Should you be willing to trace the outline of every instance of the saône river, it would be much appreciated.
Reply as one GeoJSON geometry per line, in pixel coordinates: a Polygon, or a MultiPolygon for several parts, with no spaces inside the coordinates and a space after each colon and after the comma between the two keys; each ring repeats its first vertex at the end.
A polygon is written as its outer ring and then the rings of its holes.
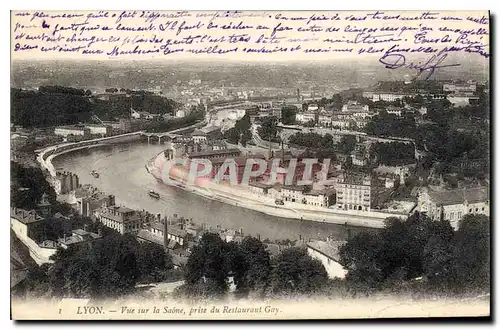
{"type": "MultiPolygon", "coordinates": [[[[340,225],[292,219],[281,218],[203,198],[177,188],[160,183],[148,173],[145,167],[146,161],[165,149],[165,144],[147,144],[147,142],[130,143],[116,144],[98,148],[75,151],[57,157],[53,160],[53,164],[56,169],[70,171],[78,175],[81,184],[90,184],[98,188],[105,193],[115,195],[117,204],[123,205],[133,209],[146,210],[154,214],[171,215],[175,214],[188,218],[192,218],[194,222],[200,224],[204,223],[215,228],[218,224],[223,228],[243,229],[245,235],[258,236],[272,240],[283,239],[297,240],[301,237],[305,239],[323,239],[330,235],[337,239],[342,240],[347,238],[347,231],[345,225],[340,225]],[[162,196],[158,200],[151,198],[147,192],[152,189],[156,191],[162,196]],[[99,178],[94,178],[91,174],[91,170],[95,170],[100,174],[99,178]]],[[[374,229],[350,227],[353,235],[361,231],[373,231],[374,229]]]]}

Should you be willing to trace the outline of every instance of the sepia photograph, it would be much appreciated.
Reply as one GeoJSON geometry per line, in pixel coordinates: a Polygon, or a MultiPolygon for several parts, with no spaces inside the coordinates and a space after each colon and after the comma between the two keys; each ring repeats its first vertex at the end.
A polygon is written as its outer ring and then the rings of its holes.
{"type": "Polygon", "coordinates": [[[484,11],[181,11],[131,10],[56,11],[11,11],[10,50],[10,305],[12,320],[242,320],[361,319],[490,317],[491,277],[490,197],[491,193],[490,50],[490,12],[484,11]]]}

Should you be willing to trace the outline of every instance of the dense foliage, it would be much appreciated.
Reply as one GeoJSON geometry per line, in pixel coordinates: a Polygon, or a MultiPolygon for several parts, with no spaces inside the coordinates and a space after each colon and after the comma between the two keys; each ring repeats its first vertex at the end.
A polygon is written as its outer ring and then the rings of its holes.
{"type": "Polygon", "coordinates": [[[161,120],[156,120],[150,121],[143,125],[143,129],[148,132],[164,132],[190,126],[195,124],[200,121],[205,117],[205,110],[195,110],[186,116],[181,118],[174,118],[167,121],[161,120]]]}
{"type": "Polygon", "coordinates": [[[304,248],[293,247],[284,250],[274,258],[271,258],[263,243],[258,239],[246,236],[241,243],[225,242],[215,233],[205,233],[200,242],[193,250],[188,260],[185,276],[186,284],[177,289],[177,294],[184,297],[197,298],[208,298],[221,297],[228,292],[229,277],[233,277],[236,293],[240,297],[245,297],[251,294],[260,297],[267,295],[273,296],[282,295],[307,294],[318,292],[327,282],[328,276],[321,262],[310,257],[304,248]]]}
{"type": "Polygon", "coordinates": [[[295,124],[295,117],[298,110],[296,106],[283,106],[281,110],[281,120],[282,124],[287,125],[291,125],[295,124]]]}
{"type": "Polygon", "coordinates": [[[134,236],[127,235],[109,234],[89,245],[82,244],[75,246],[71,246],[67,249],[59,249],[53,257],[54,264],[32,269],[28,272],[27,289],[29,295],[50,295],[58,297],[97,298],[104,298],[115,297],[132,292],[136,284],[142,282],[147,283],[163,281],[167,279],[168,273],[173,267],[170,255],[166,254],[163,248],[153,243],[138,243],[134,236]],[[41,292],[41,287],[47,292],[41,292]]]}
{"type": "Polygon", "coordinates": [[[377,142],[371,146],[370,152],[372,156],[376,158],[377,163],[382,165],[393,166],[415,163],[415,159],[414,146],[410,143],[402,143],[398,142],[384,143],[377,142]]]}
{"type": "Polygon", "coordinates": [[[459,226],[458,231],[454,232],[448,221],[434,221],[423,214],[416,213],[404,221],[397,218],[388,218],[385,228],[379,233],[363,233],[355,236],[340,250],[341,262],[348,271],[346,279],[348,286],[354,293],[358,292],[367,293],[373,290],[382,290],[386,289],[397,290],[402,288],[406,284],[417,280],[426,281],[424,289],[442,292],[465,293],[469,291],[488,290],[490,261],[489,252],[490,233],[489,228],[489,218],[483,215],[468,215],[464,216],[459,226]]]}
{"type": "Polygon", "coordinates": [[[118,118],[129,118],[131,106],[137,111],[145,111],[156,114],[170,114],[177,105],[173,100],[149,92],[137,91],[130,94],[112,94],[104,98],[92,96],[89,90],[76,89],[68,87],[52,86],[41,86],[38,91],[29,91],[13,88],[11,90],[11,123],[25,127],[46,127],[58,125],[75,124],[91,120],[92,115],[96,115],[102,120],[114,120],[118,118]]]}
{"type": "Polygon", "coordinates": [[[258,129],[258,133],[261,139],[265,141],[278,142],[280,142],[280,137],[279,139],[277,124],[278,126],[278,118],[275,116],[270,116],[263,118],[261,121],[261,125],[258,129]]]}
{"type": "Polygon", "coordinates": [[[54,201],[56,196],[55,192],[46,179],[41,169],[37,167],[26,167],[16,162],[11,161],[11,178],[10,195],[11,193],[10,203],[12,207],[22,208],[28,210],[34,209],[41,199],[44,193],[48,195],[49,201],[54,201]]]}
{"type": "Polygon", "coordinates": [[[252,138],[251,126],[250,117],[247,112],[242,118],[236,121],[235,126],[228,130],[224,134],[225,138],[231,143],[236,144],[241,143],[245,147],[252,138]]]}

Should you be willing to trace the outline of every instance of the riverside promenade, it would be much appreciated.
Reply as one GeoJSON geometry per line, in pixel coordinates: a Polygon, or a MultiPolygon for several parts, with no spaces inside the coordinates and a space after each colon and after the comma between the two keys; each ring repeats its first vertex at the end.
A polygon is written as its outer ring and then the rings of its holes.
{"type": "MultiPolygon", "coordinates": [[[[211,182],[205,182],[203,186],[191,185],[186,185],[178,179],[176,187],[205,198],[248,209],[274,216],[305,221],[310,221],[373,228],[384,228],[384,223],[386,218],[391,217],[407,218],[409,214],[394,213],[374,211],[341,210],[330,208],[307,205],[285,201],[283,205],[276,205],[274,199],[265,196],[252,193],[243,187],[239,186],[232,186],[225,184],[218,184],[211,182]]],[[[162,151],[149,161],[148,160],[146,167],[149,173],[159,181],[163,183],[163,165],[167,161],[162,151]]]]}

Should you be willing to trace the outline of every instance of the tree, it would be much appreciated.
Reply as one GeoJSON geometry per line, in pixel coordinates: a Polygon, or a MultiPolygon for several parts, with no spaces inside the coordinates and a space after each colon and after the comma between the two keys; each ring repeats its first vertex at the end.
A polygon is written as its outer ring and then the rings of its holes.
{"type": "Polygon", "coordinates": [[[384,165],[390,166],[394,166],[415,163],[415,155],[414,148],[413,144],[404,143],[400,142],[396,142],[384,143],[378,142],[371,145],[370,151],[372,156],[376,157],[378,163],[384,165]]]}
{"type": "Polygon", "coordinates": [[[390,288],[422,276],[426,276],[433,287],[437,284],[440,290],[444,281],[449,286],[448,280],[451,276],[455,264],[454,245],[455,235],[448,221],[434,221],[423,214],[415,213],[404,221],[398,218],[387,218],[385,228],[378,234],[362,233],[348,240],[347,244],[340,249],[340,261],[348,271],[347,280],[354,291],[362,291],[390,288]]]}
{"type": "Polygon", "coordinates": [[[378,261],[378,254],[381,247],[379,243],[379,236],[368,233],[361,233],[351,238],[345,245],[340,248],[339,252],[340,258],[340,262],[348,272],[346,278],[354,292],[361,291],[366,291],[377,287],[383,278],[382,271],[378,261]]]}
{"type": "Polygon", "coordinates": [[[298,111],[297,107],[293,106],[283,106],[281,110],[282,118],[281,120],[284,125],[291,125],[295,124],[295,118],[296,114],[298,111]]]}
{"type": "Polygon", "coordinates": [[[460,223],[454,239],[454,249],[453,268],[451,272],[451,276],[454,280],[452,284],[458,288],[471,289],[485,289],[489,287],[490,279],[490,221],[489,217],[482,215],[466,214],[460,223]]]}
{"type": "Polygon", "coordinates": [[[50,284],[55,295],[70,297],[107,298],[121,295],[132,291],[140,275],[140,271],[137,264],[135,252],[138,244],[134,237],[127,235],[108,235],[97,241],[92,245],[71,246],[67,249],[59,249],[53,257],[54,263],[48,273],[50,284]]]}
{"type": "Polygon", "coordinates": [[[216,295],[221,295],[227,292],[228,286],[227,284],[228,270],[224,265],[226,264],[225,249],[224,243],[218,235],[214,233],[205,233],[202,237],[198,245],[194,247],[192,252],[188,260],[186,267],[185,279],[189,291],[189,286],[201,283],[207,283],[214,289],[209,291],[216,295]]]}
{"type": "Polygon", "coordinates": [[[339,94],[335,94],[332,96],[331,103],[332,105],[335,109],[340,110],[342,108],[343,104],[343,100],[341,95],[339,94]]]}
{"type": "Polygon", "coordinates": [[[40,168],[34,167],[26,167],[16,162],[11,161],[11,206],[21,208],[28,210],[35,209],[44,194],[48,195],[50,201],[55,201],[55,192],[46,179],[40,168]]]}
{"type": "Polygon", "coordinates": [[[322,288],[327,283],[328,277],[326,270],[320,261],[309,256],[304,248],[293,247],[284,250],[277,256],[274,262],[274,267],[271,273],[270,288],[271,294],[285,295],[296,294],[306,294],[316,292],[322,288]]]}
{"type": "Polygon", "coordinates": [[[267,287],[270,273],[270,257],[263,243],[256,238],[248,236],[242,240],[240,248],[244,260],[243,269],[244,285],[247,289],[256,291],[262,293],[266,287],[267,287]]]}
{"type": "Polygon", "coordinates": [[[136,254],[137,264],[141,274],[139,281],[143,283],[158,282],[165,280],[166,276],[166,271],[173,268],[172,258],[170,254],[166,253],[163,247],[157,244],[146,242],[141,242],[138,247],[136,254]]]}
{"type": "Polygon", "coordinates": [[[247,112],[242,118],[235,122],[235,126],[225,132],[224,137],[231,143],[236,144],[240,143],[244,146],[246,146],[247,142],[252,139],[251,125],[250,118],[247,112]]]}
{"type": "Polygon", "coordinates": [[[262,119],[261,124],[261,125],[258,129],[258,133],[260,137],[261,138],[266,141],[272,140],[270,141],[274,142],[278,142],[278,130],[277,126],[278,124],[278,120],[276,116],[270,116],[262,119]]]}
{"type": "Polygon", "coordinates": [[[350,154],[353,151],[356,144],[356,137],[352,135],[343,135],[339,144],[339,150],[346,154],[350,154]]]}

